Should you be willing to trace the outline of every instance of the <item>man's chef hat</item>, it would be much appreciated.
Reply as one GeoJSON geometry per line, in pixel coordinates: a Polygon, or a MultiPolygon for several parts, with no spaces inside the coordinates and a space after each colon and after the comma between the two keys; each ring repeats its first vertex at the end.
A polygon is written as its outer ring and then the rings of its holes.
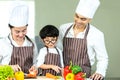
{"type": "Polygon", "coordinates": [[[80,0],[76,9],[76,13],[88,18],[93,18],[94,15],[96,11],[100,4],[99,0],[80,0]]]}
{"type": "Polygon", "coordinates": [[[9,24],[13,26],[18,27],[24,26],[28,24],[29,10],[28,6],[26,5],[16,5],[18,6],[14,7],[11,13],[10,19],[9,20],[9,24]]]}

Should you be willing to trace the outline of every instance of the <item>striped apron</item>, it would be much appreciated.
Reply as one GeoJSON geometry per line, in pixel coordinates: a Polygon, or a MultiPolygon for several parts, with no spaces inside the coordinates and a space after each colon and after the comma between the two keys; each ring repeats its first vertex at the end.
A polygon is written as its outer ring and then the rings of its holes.
{"type": "MultiPolygon", "coordinates": [[[[61,67],[60,60],[60,55],[58,50],[55,46],[56,51],[57,49],[58,54],[50,53],[49,54],[49,50],[46,46],[47,50],[47,53],[45,57],[45,61],[44,64],[48,64],[55,65],[61,67]]],[[[50,73],[57,76],[58,74],[60,77],[61,73],[55,73],[57,72],[51,69],[42,69],[42,76],[45,76],[47,74],[45,73],[50,73]]]]}
{"type": "Polygon", "coordinates": [[[89,29],[89,25],[88,25],[86,30],[85,35],[83,39],[79,38],[70,38],[66,37],[67,34],[72,26],[69,28],[67,30],[63,39],[63,58],[64,64],[65,66],[70,65],[70,61],[72,61],[73,65],[77,65],[81,66],[82,70],[82,71],[86,73],[87,77],[90,77],[91,73],[91,67],[87,51],[87,38],[86,40],[89,29]]]}
{"type": "MultiPolygon", "coordinates": [[[[32,42],[32,46],[19,47],[15,47],[12,43],[11,39],[10,42],[11,40],[11,45],[13,46],[13,50],[10,63],[8,64],[13,65],[14,65],[18,64],[21,68],[23,72],[28,73],[30,68],[33,64],[33,49],[34,45],[32,41],[26,36],[27,39],[31,42],[32,42]]],[[[9,36],[8,37],[10,40],[9,36]]]]}

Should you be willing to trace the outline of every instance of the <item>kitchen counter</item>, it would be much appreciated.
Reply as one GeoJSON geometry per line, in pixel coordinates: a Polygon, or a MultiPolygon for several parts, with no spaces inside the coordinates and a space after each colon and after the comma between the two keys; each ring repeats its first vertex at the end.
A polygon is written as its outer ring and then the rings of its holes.
{"type": "MultiPolygon", "coordinates": [[[[54,79],[47,78],[44,76],[38,76],[37,78],[33,78],[25,79],[23,80],[56,80],[54,79]]],[[[106,78],[103,80],[120,80],[120,78],[106,78]]],[[[61,79],[56,79],[59,80],[63,80],[62,76],[61,79]]],[[[87,79],[85,80],[89,80],[91,79],[87,79]]]]}
{"type": "MultiPolygon", "coordinates": [[[[37,78],[33,78],[23,79],[26,80],[56,80],[56,79],[46,78],[45,76],[38,76],[37,78]]],[[[59,79],[57,79],[58,80],[63,80],[62,77],[59,79]]]]}
{"type": "MultiPolygon", "coordinates": [[[[55,79],[47,78],[44,76],[39,76],[36,78],[31,79],[33,78],[25,79],[23,80],[65,80],[61,77],[60,79],[55,79]]],[[[91,79],[87,79],[85,80],[89,80],[91,79]]]]}

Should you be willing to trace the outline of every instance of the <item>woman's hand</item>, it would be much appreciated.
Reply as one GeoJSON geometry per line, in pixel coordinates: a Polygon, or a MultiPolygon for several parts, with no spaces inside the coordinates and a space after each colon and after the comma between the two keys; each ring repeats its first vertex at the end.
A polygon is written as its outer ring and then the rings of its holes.
{"type": "Polygon", "coordinates": [[[91,78],[89,79],[96,80],[103,80],[104,77],[100,74],[99,73],[95,73],[89,77],[91,78]]]}
{"type": "Polygon", "coordinates": [[[51,68],[58,73],[60,73],[62,69],[60,67],[53,65],[52,64],[51,68]]]}
{"type": "Polygon", "coordinates": [[[21,71],[21,67],[17,64],[18,65],[10,65],[14,71],[14,72],[21,71]]]}

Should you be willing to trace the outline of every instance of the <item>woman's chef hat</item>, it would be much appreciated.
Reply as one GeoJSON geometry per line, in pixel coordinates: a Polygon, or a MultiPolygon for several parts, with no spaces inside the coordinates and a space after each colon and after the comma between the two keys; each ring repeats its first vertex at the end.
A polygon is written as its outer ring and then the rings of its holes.
{"type": "Polygon", "coordinates": [[[99,0],[80,0],[76,9],[76,13],[88,18],[93,18],[94,15],[96,11],[100,4],[99,0]]]}
{"type": "Polygon", "coordinates": [[[28,24],[29,10],[28,6],[26,5],[16,5],[18,6],[14,7],[11,13],[10,19],[9,20],[9,24],[13,26],[18,27],[24,26],[28,24]]]}

